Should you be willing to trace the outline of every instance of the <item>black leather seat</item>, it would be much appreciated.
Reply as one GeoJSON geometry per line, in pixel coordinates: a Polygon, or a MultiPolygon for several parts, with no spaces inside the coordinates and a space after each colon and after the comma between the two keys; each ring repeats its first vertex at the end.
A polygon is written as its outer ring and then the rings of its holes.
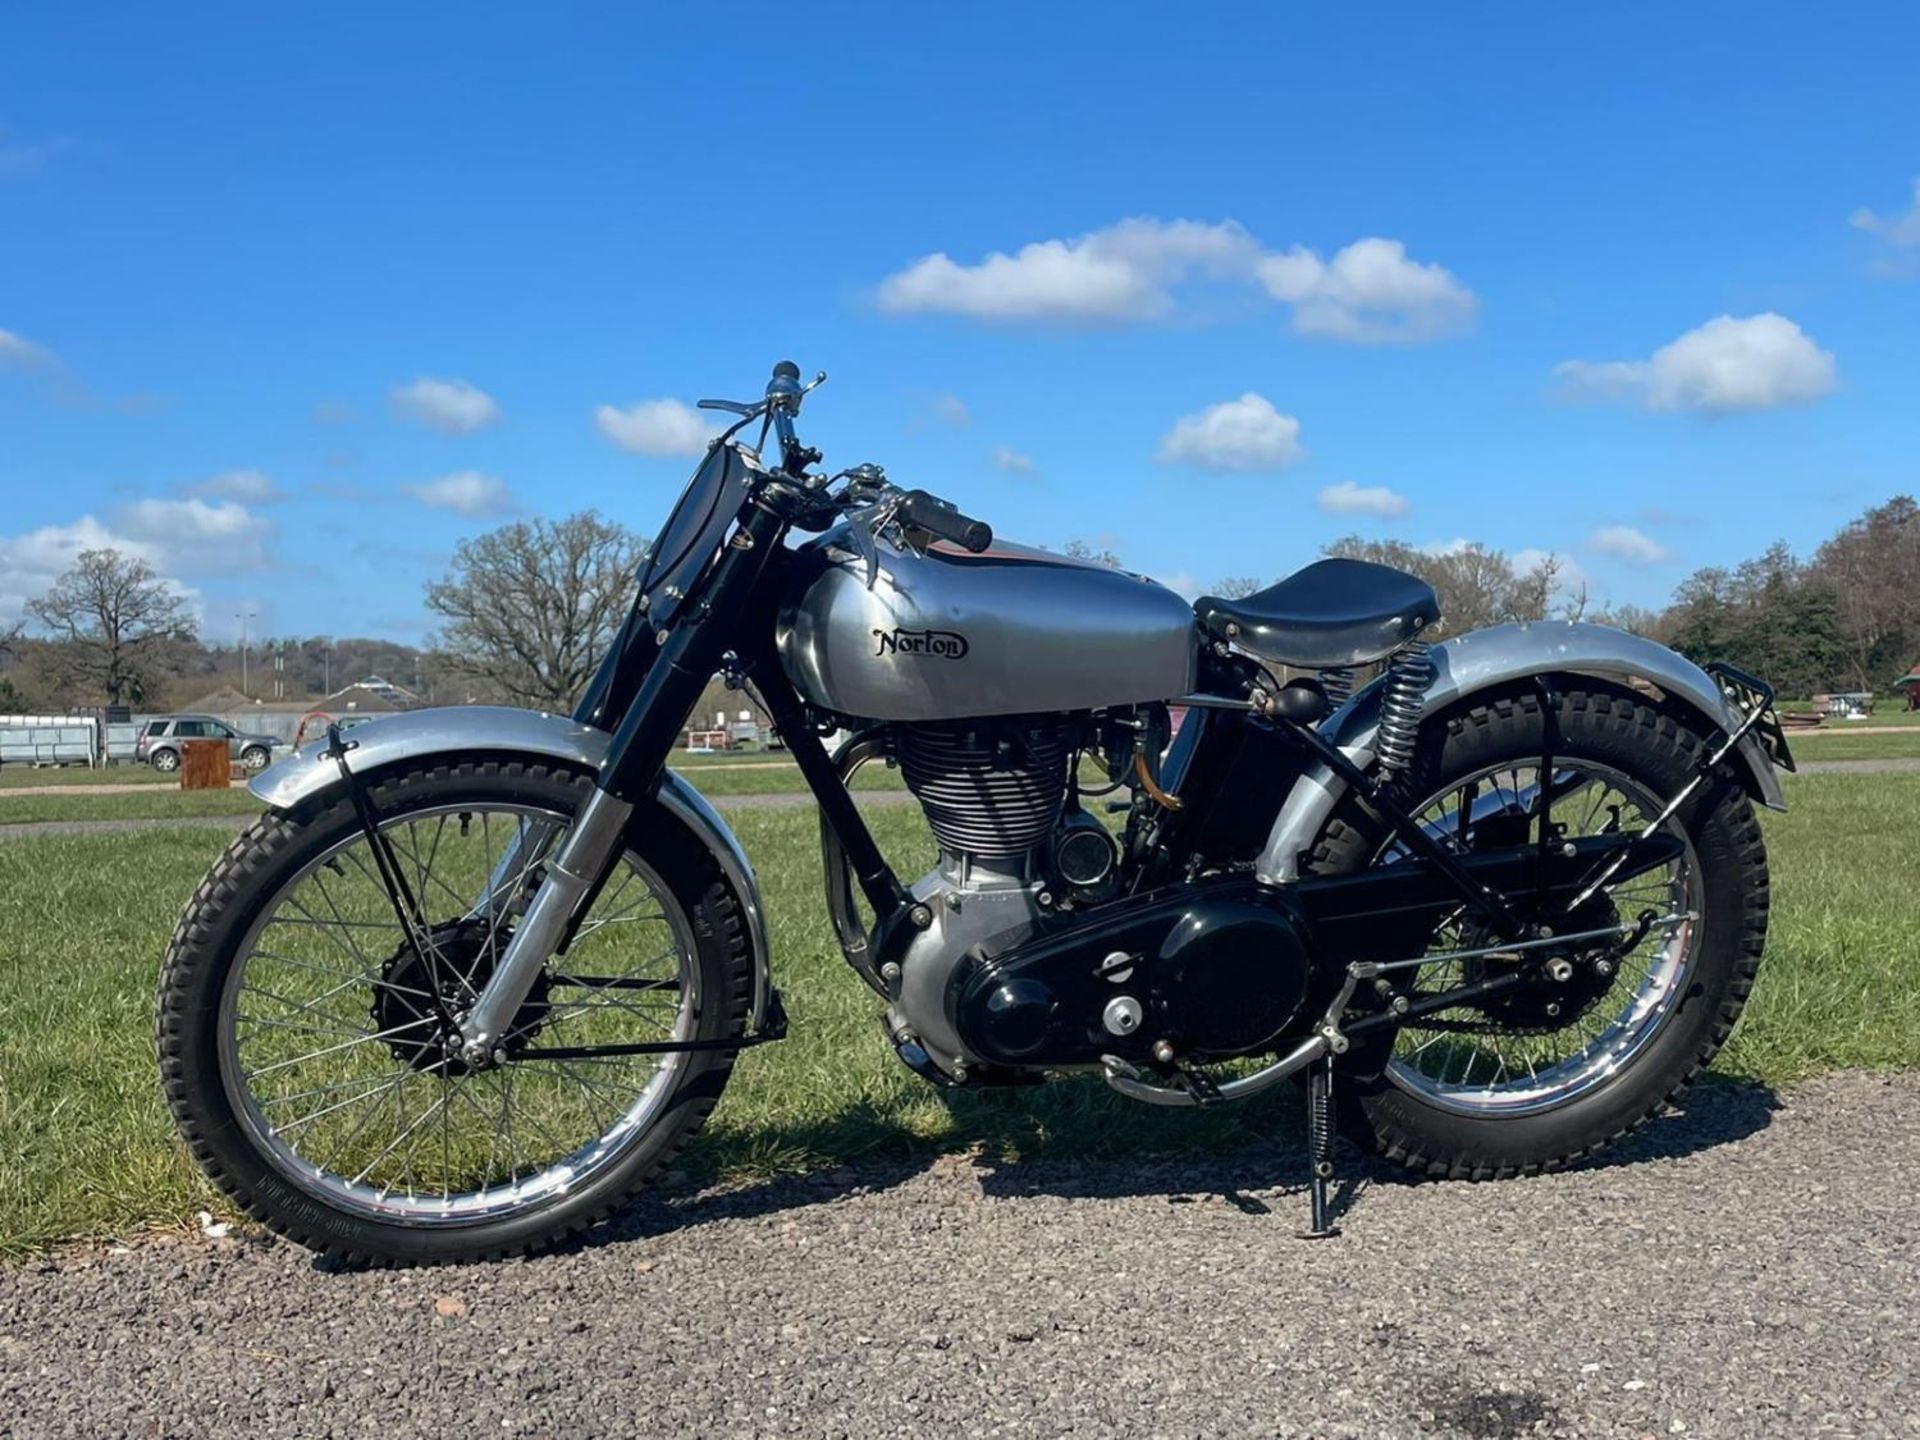
{"type": "Polygon", "coordinates": [[[1361,665],[1385,658],[1439,618],[1438,598],[1431,586],[1417,577],[1389,566],[1331,557],[1315,563],[1268,588],[1237,601],[1207,596],[1195,603],[1196,614],[1212,636],[1234,643],[1264,661],[1314,669],[1361,665]]]}

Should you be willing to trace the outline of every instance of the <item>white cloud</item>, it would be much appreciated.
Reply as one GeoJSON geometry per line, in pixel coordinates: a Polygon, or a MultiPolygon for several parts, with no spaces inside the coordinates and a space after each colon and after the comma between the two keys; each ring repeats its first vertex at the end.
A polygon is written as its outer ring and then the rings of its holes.
{"type": "Polygon", "coordinates": [[[21,619],[26,601],[42,594],[87,550],[112,550],[147,563],[177,594],[197,603],[198,593],[178,577],[236,574],[270,568],[273,524],[234,502],[209,503],[196,499],[146,499],[115,509],[106,522],[88,513],[69,523],[46,525],[16,536],[0,535],[0,625],[21,619]]]}
{"type": "Polygon", "coordinates": [[[112,512],[113,529],[154,556],[156,568],[166,573],[192,576],[234,574],[267,568],[273,563],[267,547],[274,530],[272,522],[251,512],[245,505],[230,500],[156,499],[135,501],[112,512]]]}
{"type": "Polygon", "coordinates": [[[12,331],[0,329],[0,368],[35,369],[52,363],[53,357],[50,352],[12,331]]]}
{"type": "Polygon", "coordinates": [[[1823,350],[1792,321],[1770,312],[1743,318],[1721,315],[1661,347],[1646,361],[1565,361],[1554,369],[1572,397],[1632,402],[1651,410],[1729,414],[1811,403],[1836,388],[1837,370],[1833,353],[1823,350]]]}
{"type": "Polygon", "coordinates": [[[957,427],[965,427],[971,423],[971,415],[967,406],[958,396],[949,392],[939,395],[934,402],[935,416],[944,423],[957,427]]]}
{"type": "Polygon", "coordinates": [[[597,427],[610,441],[630,452],[649,455],[697,457],[703,453],[718,430],[694,408],[677,399],[665,398],[637,402],[624,408],[603,404],[594,411],[597,427]]]}
{"type": "Polygon", "coordinates": [[[1173,303],[1167,287],[1196,274],[1247,274],[1259,249],[1251,237],[1233,221],[1218,225],[1182,220],[1169,222],[1133,218],[1070,240],[1049,240],[1026,245],[1012,255],[996,251],[974,266],[957,263],[944,253],[930,255],[882,281],[876,297],[880,308],[891,313],[948,313],[993,320],[1048,320],[1087,323],[1111,323],[1155,318],[1168,312],[1173,303]]]}
{"type": "Polygon", "coordinates": [[[445,434],[462,434],[476,431],[495,422],[500,416],[499,406],[489,394],[465,380],[423,377],[404,385],[394,387],[390,394],[393,405],[402,414],[445,434]]]}
{"type": "Polygon", "coordinates": [[[1150,577],[1189,601],[1197,600],[1205,592],[1205,588],[1191,572],[1181,570],[1158,576],[1150,577]]]}
{"type": "Polygon", "coordinates": [[[1135,323],[1165,318],[1177,309],[1176,289],[1201,280],[1252,288],[1294,307],[1293,328],[1302,334],[1366,343],[1435,339],[1467,327],[1477,310],[1477,299],[1446,268],[1412,261],[1400,241],[1371,237],[1354,242],[1327,260],[1305,247],[1270,253],[1238,223],[1136,218],[1071,239],[1038,241],[1010,254],[995,251],[976,264],[960,264],[944,253],[932,254],[882,281],[875,296],[880,309],[894,314],[945,313],[985,320],[1104,324],[1135,323]]]}
{"type": "Polygon", "coordinates": [[[1299,441],[1300,423],[1295,417],[1280,414],[1266,398],[1249,391],[1236,400],[1218,404],[1178,420],[1161,441],[1156,458],[1162,463],[1186,464],[1209,470],[1245,472],[1279,470],[1299,460],[1305,453],[1299,441]]]}
{"type": "Polygon", "coordinates": [[[1885,218],[1865,206],[1856,210],[1849,218],[1849,223],[1855,228],[1880,237],[1893,245],[1902,247],[1920,246],[1920,177],[1912,181],[1911,199],[1906,212],[1885,218]]]}
{"type": "Polygon", "coordinates": [[[68,525],[47,525],[15,537],[0,535],[0,624],[11,625],[24,617],[26,602],[43,594],[85,549],[114,549],[152,563],[157,557],[145,548],[116,535],[90,514],[68,525]]]}
{"type": "Polygon", "coordinates": [[[1477,541],[1464,537],[1456,537],[1451,539],[1430,541],[1417,547],[1424,553],[1440,557],[1448,557],[1458,555],[1481,547],[1477,541]]]}
{"type": "Polygon", "coordinates": [[[1382,518],[1395,518],[1405,515],[1410,507],[1406,498],[1386,487],[1362,487],[1351,481],[1343,481],[1321,489],[1316,500],[1317,506],[1324,513],[1331,515],[1367,515],[1382,518]]]}
{"type": "Polygon", "coordinates": [[[269,504],[284,500],[285,494],[271,477],[261,471],[253,469],[239,469],[219,473],[205,480],[185,485],[184,492],[190,496],[213,499],[226,499],[248,504],[269,504]]]}
{"type": "Polygon", "coordinates": [[[992,464],[1005,471],[1022,474],[1031,473],[1034,468],[1034,462],[1030,457],[1007,446],[997,446],[992,453],[992,464]]]}
{"type": "Polygon", "coordinates": [[[427,506],[475,518],[503,515],[516,509],[514,497],[505,482],[498,478],[475,471],[461,471],[428,482],[402,485],[403,492],[427,506]]]}
{"type": "Polygon", "coordinates": [[[1370,236],[1349,245],[1324,262],[1318,254],[1302,247],[1261,259],[1257,275],[1273,297],[1294,306],[1293,327],[1298,333],[1363,343],[1408,342],[1437,339],[1470,327],[1478,308],[1477,298],[1445,267],[1410,260],[1403,242],[1370,236]]]}
{"type": "Polygon", "coordinates": [[[80,142],[69,136],[57,135],[30,141],[5,125],[0,125],[0,178],[18,178],[36,174],[54,159],[64,153],[82,148],[80,142]]]}
{"type": "Polygon", "coordinates": [[[1672,559],[1672,553],[1667,547],[1638,529],[1624,524],[1614,524],[1597,529],[1588,538],[1589,548],[1599,554],[1636,566],[1646,566],[1660,563],[1672,559]]]}

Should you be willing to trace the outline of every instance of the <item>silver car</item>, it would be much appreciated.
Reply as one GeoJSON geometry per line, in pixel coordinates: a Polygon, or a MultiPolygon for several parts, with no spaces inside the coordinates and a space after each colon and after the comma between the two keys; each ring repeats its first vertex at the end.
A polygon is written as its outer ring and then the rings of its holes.
{"type": "Polygon", "coordinates": [[[226,739],[230,755],[250,771],[261,771],[272,761],[274,749],[284,747],[285,742],[271,735],[241,732],[213,717],[204,715],[177,715],[149,719],[136,743],[136,758],[165,773],[177,770],[181,762],[181,742],[194,739],[226,739]]]}

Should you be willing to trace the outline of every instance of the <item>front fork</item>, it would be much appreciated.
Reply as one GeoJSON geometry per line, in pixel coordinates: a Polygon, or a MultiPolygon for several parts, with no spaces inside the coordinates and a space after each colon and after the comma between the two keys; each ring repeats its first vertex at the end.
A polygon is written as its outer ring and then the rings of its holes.
{"type": "Polygon", "coordinates": [[[785,530],[785,521],[772,510],[755,503],[733,536],[703,589],[702,600],[685,608],[670,631],[658,636],[659,650],[620,719],[595,787],[564,838],[543,865],[541,878],[499,961],[470,1008],[456,1018],[462,1060],[478,1069],[504,1060],[504,1042],[544,966],[568,946],[616,862],[636,806],[653,794],[685,721],[742,623],[785,530]]]}

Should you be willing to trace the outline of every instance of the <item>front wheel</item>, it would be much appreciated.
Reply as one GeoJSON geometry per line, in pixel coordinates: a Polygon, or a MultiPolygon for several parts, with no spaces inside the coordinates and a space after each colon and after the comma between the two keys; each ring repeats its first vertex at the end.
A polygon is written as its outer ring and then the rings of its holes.
{"type": "MultiPolygon", "coordinates": [[[[1611,943],[1575,948],[1554,977],[1524,984],[1480,1006],[1461,1006],[1420,1017],[1357,1055],[1342,1114],[1344,1126],[1390,1158],[1424,1174],[1487,1179],[1557,1168],[1630,1133],[1678,1096],[1707,1065],[1731,1032],[1756,977],[1767,928],[1769,887],[1766,852],[1751,804],[1737,777],[1725,766],[1702,783],[1663,827],[1684,845],[1669,864],[1600,890],[1567,921],[1581,934],[1652,918],[1642,938],[1623,954],[1611,943]]],[[[1548,717],[1539,694],[1526,690],[1460,709],[1424,730],[1413,767],[1396,785],[1409,814],[1443,842],[1468,852],[1538,843],[1543,789],[1556,838],[1638,832],[1656,820],[1696,774],[1706,752],[1703,738],[1668,712],[1632,692],[1572,682],[1555,699],[1552,777],[1543,787],[1541,758],[1548,717]]],[[[1355,803],[1336,813],[1311,854],[1311,870],[1344,874],[1403,861],[1405,848],[1355,803]]],[[[1486,955],[1438,960],[1419,971],[1418,990],[1433,993],[1493,978],[1514,961],[1486,955]]],[[[1458,914],[1431,935],[1427,953],[1438,956],[1496,949],[1495,938],[1458,914]]]]}
{"type": "Polygon", "coordinates": [[[427,934],[417,942],[398,921],[353,808],[343,795],[315,810],[262,816],[216,863],[183,914],[163,967],[156,1024],[163,1088],[183,1138],[207,1174],[253,1217],[312,1248],[344,1259],[380,1263],[455,1261],[523,1253],[603,1218],[668,1163],[714,1107],[733,1063],[731,1048],[644,1054],[634,1047],[741,1035],[752,972],[735,899],[710,858],[663,815],[637,817],[632,843],[592,905],[567,953],[548,962],[501,1045],[503,1063],[475,1072],[462,1061],[448,1024],[487,981],[548,856],[590,792],[590,775],[552,765],[506,762],[423,763],[379,777],[370,790],[383,830],[424,914],[427,934]]]}

